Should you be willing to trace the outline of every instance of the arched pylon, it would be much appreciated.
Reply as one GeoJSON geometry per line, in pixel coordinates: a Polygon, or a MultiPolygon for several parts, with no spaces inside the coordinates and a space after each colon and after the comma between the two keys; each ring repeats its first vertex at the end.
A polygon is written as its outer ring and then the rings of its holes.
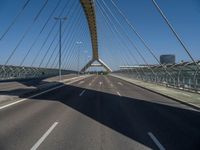
{"type": "Polygon", "coordinates": [[[99,60],[98,49],[98,39],[97,35],[96,18],[94,5],[94,1],[92,0],[80,0],[81,4],[83,8],[88,22],[90,33],[92,44],[93,55],[91,56],[93,56],[91,60],[81,69],[81,72],[85,72],[92,64],[92,63],[96,61],[100,63],[100,66],[105,68],[108,72],[112,72],[111,68],[109,68],[100,58],[99,60]]]}

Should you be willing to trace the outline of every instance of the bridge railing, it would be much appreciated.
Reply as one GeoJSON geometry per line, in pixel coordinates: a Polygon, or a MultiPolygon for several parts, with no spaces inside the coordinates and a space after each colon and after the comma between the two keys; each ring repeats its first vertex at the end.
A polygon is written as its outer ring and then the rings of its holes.
{"type": "MultiPolygon", "coordinates": [[[[58,69],[43,68],[31,67],[26,67],[10,66],[1,66],[0,64],[0,81],[5,80],[12,80],[19,79],[36,78],[42,78],[54,76],[58,75],[58,69]]],[[[74,72],[76,71],[66,70],[62,70],[62,74],[76,73],[74,72]]]]}
{"type": "MultiPolygon", "coordinates": [[[[155,65],[150,67],[148,66],[138,67],[126,68],[113,72],[113,73],[130,78],[133,78],[138,80],[142,80],[146,82],[150,82],[166,86],[194,92],[200,92],[200,71],[196,65],[196,64],[188,62],[184,62],[184,63],[169,65],[165,65],[165,69],[159,65],[155,65]],[[153,69],[153,74],[152,72],[153,69]]],[[[200,65],[200,61],[197,62],[197,64],[200,65]]]]}

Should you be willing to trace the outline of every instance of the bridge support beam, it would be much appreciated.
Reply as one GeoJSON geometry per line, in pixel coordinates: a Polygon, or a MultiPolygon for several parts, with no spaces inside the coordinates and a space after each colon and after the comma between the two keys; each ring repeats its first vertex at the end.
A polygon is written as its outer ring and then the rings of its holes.
{"type": "Polygon", "coordinates": [[[111,68],[110,68],[100,59],[93,59],[89,61],[81,70],[81,72],[85,72],[88,68],[92,66],[92,65],[95,61],[99,63],[101,65],[95,66],[97,67],[101,67],[105,68],[107,72],[112,72],[111,68]]]}

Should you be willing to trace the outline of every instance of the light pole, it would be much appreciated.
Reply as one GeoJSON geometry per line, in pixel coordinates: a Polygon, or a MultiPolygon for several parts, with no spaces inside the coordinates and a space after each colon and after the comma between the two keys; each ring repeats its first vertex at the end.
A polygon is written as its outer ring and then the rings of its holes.
{"type": "Polygon", "coordinates": [[[87,55],[88,51],[86,50],[84,51],[85,55],[85,61],[84,59],[85,62],[83,63],[87,64],[87,55]]]}
{"type": "MultiPolygon", "coordinates": [[[[91,58],[90,54],[87,58],[88,59],[88,63],[89,62],[91,58]]],[[[90,73],[90,68],[88,68],[88,72],[90,73]]]]}
{"type": "Polygon", "coordinates": [[[79,69],[79,65],[80,61],[79,63],[80,59],[80,46],[82,43],[82,41],[79,41],[75,43],[78,45],[78,61],[77,65],[78,77],[80,73],[79,69]]]}
{"type": "Polygon", "coordinates": [[[61,71],[61,62],[62,64],[61,59],[61,52],[62,54],[61,48],[62,44],[62,40],[61,37],[62,39],[61,33],[62,35],[62,21],[66,20],[68,18],[66,17],[55,17],[54,19],[58,21],[59,21],[59,80],[61,81],[62,72],[61,71]]]}

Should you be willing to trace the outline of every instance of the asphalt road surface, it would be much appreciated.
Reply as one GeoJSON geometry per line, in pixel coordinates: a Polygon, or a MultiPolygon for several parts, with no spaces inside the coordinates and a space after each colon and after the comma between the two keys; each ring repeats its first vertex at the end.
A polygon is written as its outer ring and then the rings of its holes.
{"type": "Polygon", "coordinates": [[[56,89],[33,98],[2,109],[0,109],[0,150],[54,150],[143,150],[147,149],[174,150],[200,150],[200,112],[189,107],[181,104],[157,94],[151,92],[119,79],[109,76],[101,76],[91,76],[84,79],[66,82],[66,84],[56,89]]]}

